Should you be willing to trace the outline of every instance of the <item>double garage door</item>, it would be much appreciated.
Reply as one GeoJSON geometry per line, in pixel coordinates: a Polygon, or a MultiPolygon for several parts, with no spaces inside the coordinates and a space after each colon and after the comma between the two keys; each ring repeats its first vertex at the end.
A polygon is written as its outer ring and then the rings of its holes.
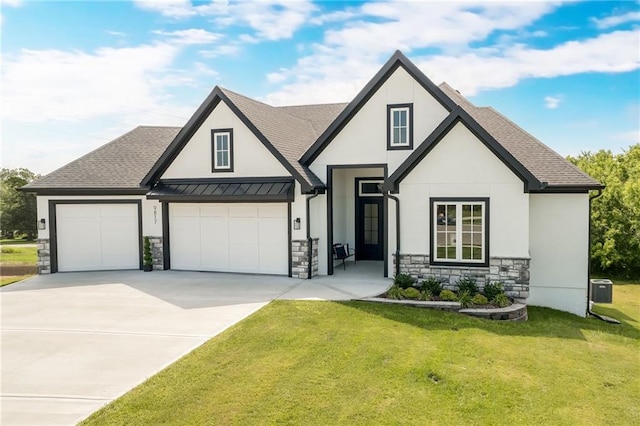
{"type": "MultiPolygon", "coordinates": [[[[193,204],[171,203],[169,207],[170,251],[170,269],[182,270],[237,272],[287,275],[288,271],[288,220],[286,203],[251,204],[193,204]]],[[[139,211],[139,203],[98,203],[94,204],[56,204],[57,261],[58,271],[64,272],[75,271],[139,269],[141,253],[139,211]]]]}
{"type": "Polygon", "coordinates": [[[58,271],[64,272],[75,271],[140,269],[140,260],[139,203],[107,203],[105,204],[56,204],[57,261],[58,271]]]}
{"type": "Polygon", "coordinates": [[[288,274],[288,220],[286,203],[240,204],[195,204],[171,203],[169,207],[170,251],[171,269],[182,270],[235,272],[270,274],[288,274]]]}

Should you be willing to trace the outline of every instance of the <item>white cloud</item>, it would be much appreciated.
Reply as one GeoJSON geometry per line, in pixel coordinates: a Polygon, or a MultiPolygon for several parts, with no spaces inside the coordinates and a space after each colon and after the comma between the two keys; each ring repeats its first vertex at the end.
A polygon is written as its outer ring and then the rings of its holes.
{"type": "Polygon", "coordinates": [[[240,50],[240,46],[237,44],[222,44],[210,49],[203,50],[199,50],[198,53],[204,58],[215,58],[221,56],[228,56],[237,54],[240,50]]]}
{"type": "Polygon", "coordinates": [[[209,3],[194,5],[188,0],[166,0],[162,1],[136,0],[134,4],[143,9],[153,11],[172,18],[181,19],[197,15],[212,18],[216,27],[227,27],[233,25],[251,28],[256,33],[251,36],[265,40],[277,40],[290,38],[297,29],[304,25],[311,15],[318,8],[309,0],[274,0],[252,1],[229,2],[225,0],[213,0],[209,3]]]}
{"type": "Polygon", "coordinates": [[[624,132],[614,135],[614,139],[621,142],[626,143],[630,145],[634,145],[640,143],[640,130],[633,130],[624,132]]]}
{"type": "Polygon", "coordinates": [[[438,55],[415,61],[436,82],[446,80],[466,95],[473,95],[482,90],[509,87],[526,78],[550,78],[590,72],[612,73],[633,71],[640,68],[640,59],[637,47],[640,30],[615,32],[582,41],[572,41],[547,49],[538,49],[517,45],[500,52],[481,49],[455,56],[438,55]]]}
{"type": "Polygon", "coordinates": [[[158,78],[170,74],[170,67],[178,52],[177,47],[166,44],[157,44],[125,48],[102,48],[93,52],[49,50],[23,50],[16,56],[3,56],[2,82],[3,86],[3,103],[12,107],[3,109],[3,115],[5,119],[23,122],[41,122],[49,120],[79,121],[98,116],[137,114],[144,111],[155,110],[164,103],[162,81],[158,78]]]}
{"type": "Polygon", "coordinates": [[[282,68],[277,72],[275,72],[267,74],[267,81],[272,84],[275,84],[280,83],[286,80],[287,78],[287,69],[282,68]]]}
{"type": "Polygon", "coordinates": [[[558,108],[559,105],[563,98],[560,94],[559,96],[548,96],[544,97],[545,107],[549,109],[554,109],[558,108]]]}
{"type": "Polygon", "coordinates": [[[105,32],[110,35],[112,35],[118,37],[122,37],[126,36],[126,33],[118,31],[108,30],[105,32]]]}
{"type": "Polygon", "coordinates": [[[184,30],[179,30],[170,32],[162,31],[152,31],[156,34],[168,37],[172,43],[188,45],[203,44],[208,44],[216,42],[222,38],[222,34],[218,33],[214,33],[201,29],[188,29],[184,30]]]}
{"type": "Polygon", "coordinates": [[[185,18],[191,16],[198,14],[197,13],[190,0],[134,0],[134,2],[139,8],[159,13],[165,16],[175,18],[185,18]]]}
{"type": "Polygon", "coordinates": [[[632,22],[640,21],[640,12],[630,12],[620,15],[613,15],[608,17],[602,18],[592,18],[592,20],[599,29],[606,29],[620,25],[625,23],[632,22]]]}
{"type": "Polygon", "coordinates": [[[20,6],[23,4],[23,0],[0,0],[0,4],[3,6],[19,7],[20,6]]]}
{"type": "MultiPolygon", "coordinates": [[[[351,11],[359,20],[345,22],[341,28],[326,30],[323,43],[310,46],[312,53],[299,59],[296,65],[286,74],[279,73],[277,78],[286,83],[280,90],[265,97],[266,101],[279,104],[303,102],[321,102],[342,101],[350,99],[377,70],[381,65],[380,61],[398,48],[408,55],[415,49],[433,49],[437,51],[446,51],[448,55],[469,51],[468,47],[470,43],[483,40],[496,30],[520,30],[555,8],[555,3],[477,2],[473,3],[451,2],[444,3],[392,1],[367,3],[351,11]]],[[[495,47],[497,54],[502,50],[495,47]]]]}

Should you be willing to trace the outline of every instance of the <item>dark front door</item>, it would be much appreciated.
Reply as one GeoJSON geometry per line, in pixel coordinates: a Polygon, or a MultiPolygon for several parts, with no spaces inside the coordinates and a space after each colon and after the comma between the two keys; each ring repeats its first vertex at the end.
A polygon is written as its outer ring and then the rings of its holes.
{"type": "Polygon", "coordinates": [[[359,197],[356,219],[356,260],[383,260],[383,201],[382,197],[359,197]]]}

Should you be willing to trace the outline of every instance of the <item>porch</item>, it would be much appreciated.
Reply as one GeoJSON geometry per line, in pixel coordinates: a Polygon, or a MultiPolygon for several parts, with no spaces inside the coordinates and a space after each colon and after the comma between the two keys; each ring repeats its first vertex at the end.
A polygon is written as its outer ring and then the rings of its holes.
{"type": "Polygon", "coordinates": [[[378,261],[348,261],[344,270],[341,263],[336,263],[333,275],[314,276],[311,280],[303,280],[296,286],[280,297],[280,299],[297,300],[301,299],[312,300],[349,300],[376,296],[386,291],[392,285],[392,279],[383,277],[383,261],[378,261]]]}

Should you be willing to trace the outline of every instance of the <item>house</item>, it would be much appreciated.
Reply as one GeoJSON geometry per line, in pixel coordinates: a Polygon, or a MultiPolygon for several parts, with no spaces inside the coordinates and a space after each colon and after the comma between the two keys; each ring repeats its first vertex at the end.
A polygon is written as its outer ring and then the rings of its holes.
{"type": "Polygon", "coordinates": [[[590,191],[604,187],[492,108],[475,106],[445,83],[437,86],[400,52],[396,52],[351,103],[274,107],[216,86],[183,128],[141,126],[24,188],[37,194],[39,229],[39,273],[141,268],[141,248],[144,235],[152,238],[155,269],[166,269],[288,275],[299,279],[334,273],[332,244],[347,243],[356,248],[356,260],[382,261],[384,277],[404,272],[418,278],[437,276],[455,283],[462,275],[476,278],[481,286],[488,281],[503,281],[510,296],[585,316],[587,301],[590,191]]]}

